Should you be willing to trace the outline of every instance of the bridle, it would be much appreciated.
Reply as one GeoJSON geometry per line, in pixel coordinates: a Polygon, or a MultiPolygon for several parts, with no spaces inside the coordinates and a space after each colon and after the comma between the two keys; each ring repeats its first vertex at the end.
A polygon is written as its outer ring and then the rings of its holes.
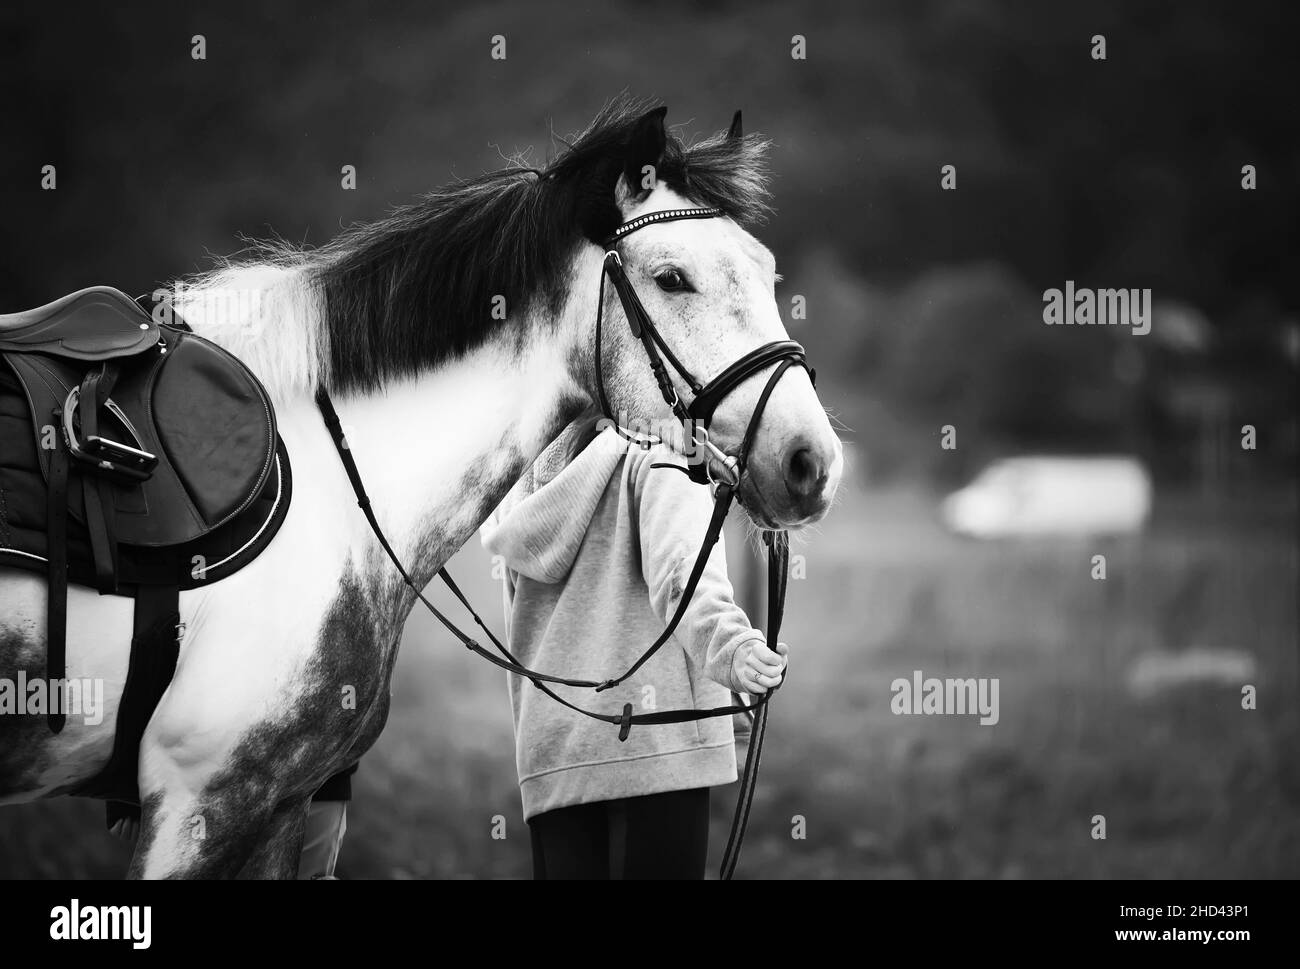
{"type": "MultiPolygon", "coordinates": [[[[621,224],[606,241],[595,329],[595,372],[599,406],[604,417],[614,420],[604,385],[602,328],[605,278],[613,282],[633,335],[641,341],[664,400],[696,446],[704,448],[726,473],[722,482],[737,488],[753,435],[771,390],[787,368],[796,363],[808,369],[803,348],[791,340],[769,342],[747,353],[707,383],[702,383],[674,354],[653,323],[627,277],[616,245],[637,230],[656,223],[719,217],[724,214],[717,208],[689,208],[655,211],[621,224]],[[725,455],[709,438],[708,427],[719,403],[745,380],[773,364],[779,364],[754,411],[740,451],[734,456],[725,455]],[[682,402],[665,364],[665,359],[689,387],[693,396],[689,405],[682,402]]],[[[689,467],[687,473],[698,483],[716,482],[709,459],[689,467]]]]}
{"type": "MultiPolygon", "coordinates": [[[[605,278],[613,283],[633,334],[642,343],[662,396],[691,439],[709,453],[704,461],[684,467],[661,465],[684,471],[693,481],[714,487],[714,507],[706,533],[674,612],[663,632],[624,673],[601,681],[555,676],[527,668],[491,632],[444,567],[437,574],[487,636],[499,654],[491,653],[436,608],[413,581],[380,528],[331,399],[323,386],[314,395],[363,513],[380,544],[406,584],[428,611],[468,649],[504,670],[526,678],[553,700],[586,717],[619,726],[619,740],[625,742],[633,725],[665,725],[743,714],[752,720],[751,738],[732,824],[719,876],[728,880],[734,872],[749,815],[766,729],[768,705],[776,687],[749,704],[734,696],[732,705],[702,710],[691,708],[635,714],[629,701],[619,715],[586,709],[559,695],[549,684],[604,691],[623,684],[670,640],[683,619],[736,495],[764,409],[779,379],[794,365],[803,366],[815,380],[801,345],[789,340],[770,342],[752,350],[707,382],[701,382],[683,365],[658,332],[626,275],[616,245],[630,234],[654,223],[723,216],[719,208],[683,208],[652,212],[621,224],[606,241],[595,330],[595,369],[598,403],[604,416],[615,423],[604,386],[602,333],[605,278]],[[708,425],[719,403],[744,381],[776,364],[761,392],[736,455],[727,455],[708,439],[708,425]],[[693,393],[689,404],[682,403],[666,365],[671,365],[693,393]],[[722,471],[713,472],[714,461],[722,471]]],[[[788,537],[784,531],[766,531],[763,538],[768,550],[767,643],[776,643],[783,617],[788,558],[788,537]]],[[[624,436],[644,445],[654,442],[631,437],[619,427],[624,436]]]]}

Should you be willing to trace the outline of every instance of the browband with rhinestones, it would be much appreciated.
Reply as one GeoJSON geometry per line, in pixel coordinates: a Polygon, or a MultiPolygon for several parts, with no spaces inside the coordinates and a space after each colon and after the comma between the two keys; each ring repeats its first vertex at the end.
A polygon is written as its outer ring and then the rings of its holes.
{"type": "Polygon", "coordinates": [[[672,221],[686,219],[699,219],[717,217],[724,214],[721,208],[694,208],[662,210],[645,214],[620,225],[605,242],[606,247],[613,245],[629,234],[647,225],[663,221],[672,221]]]}

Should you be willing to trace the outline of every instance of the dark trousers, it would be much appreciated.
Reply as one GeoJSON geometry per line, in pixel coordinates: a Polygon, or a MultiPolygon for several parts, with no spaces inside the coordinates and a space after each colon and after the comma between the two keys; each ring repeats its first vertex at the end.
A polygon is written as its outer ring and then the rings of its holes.
{"type": "Polygon", "coordinates": [[[529,821],[535,880],[583,879],[596,880],[645,879],[699,880],[704,877],[708,849],[709,787],[571,806],[536,815],[529,821]]]}

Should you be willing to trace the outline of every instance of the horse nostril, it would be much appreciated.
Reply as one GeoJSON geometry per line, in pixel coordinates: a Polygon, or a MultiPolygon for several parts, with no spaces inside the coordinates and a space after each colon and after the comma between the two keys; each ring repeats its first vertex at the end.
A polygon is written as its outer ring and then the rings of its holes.
{"type": "Polygon", "coordinates": [[[799,443],[788,450],[784,468],[785,482],[790,495],[801,502],[816,498],[824,488],[828,477],[826,467],[813,450],[799,443]]]}

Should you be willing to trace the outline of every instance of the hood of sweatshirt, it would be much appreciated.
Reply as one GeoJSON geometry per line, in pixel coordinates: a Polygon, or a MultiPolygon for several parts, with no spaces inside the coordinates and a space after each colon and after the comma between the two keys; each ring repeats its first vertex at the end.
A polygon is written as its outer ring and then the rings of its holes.
{"type": "Polygon", "coordinates": [[[482,545],[492,554],[501,556],[510,569],[535,581],[552,584],[564,581],[571,568],[611,476],[617,472],[626,453],[627,443],[614,429],[606,429],[549,481],[538,482],[532,469],[525,475],[481,528],[482,545]]]}

